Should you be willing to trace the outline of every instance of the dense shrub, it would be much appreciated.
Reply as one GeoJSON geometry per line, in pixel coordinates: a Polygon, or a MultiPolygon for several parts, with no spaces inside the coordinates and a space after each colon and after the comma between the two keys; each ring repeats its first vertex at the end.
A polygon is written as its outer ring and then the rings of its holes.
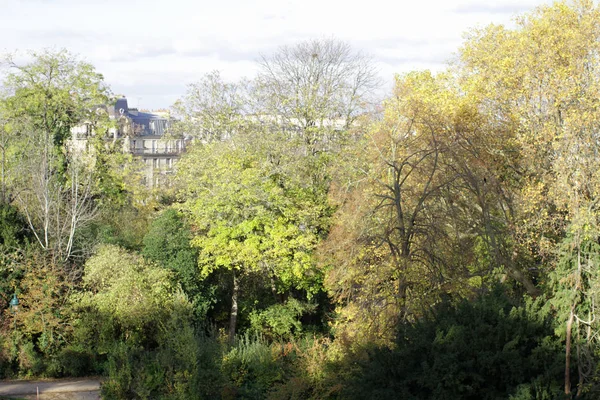
{"type": "Polygon", "coordinates": [[[70,311],[70,307],[64,303],[65,294],[72,288],[60,266],[49,257],[41,252],[29,251],[18,256],[10,267],[19,272],[18,280],[14,274],[10,284],[14,285],[10,293],[18,293],[19,307],[15,314],[7,309],[2,310],[2,318],[0,328],[3,338],[0,342],[0,364],[11,366],[2,373],[5,377],[32,376],[55,377],[65,376],[65,369],[61,364],[60,353],[71,336],[71,325],[64,323],[70,311]]]}
{"type": "Polygon", "coordinates": [[[69,377],[79,377],[83,376],[96,375],[102,372],[98,363],[98,357],[91,349],[76,345],[68,345],[58,353],[57,361],[61,368],[62,375],[69,377]]]}
{"type": "Polygon", "coordinates": [[[251,327],[254,332],[262,334],[266,334],[275,338],[283,338],[288,340],[301,333],[303,329],[301,318],[304,314],[309,314],[315,311],[317,305],[299,301],[291,297],[284,303],[275,304],[261,311],[253,311],[250,316],[251,327]]]}
{"type": "Polygon", "coordinates": [[[190,228],[186,221],[176,210],[170,208],[165,210],[153,220],[143,240],[142,255],[159,265],[173,272],[177,281],[181,286],[193,306],[195,319],[199,321],[203,319],[214,301],[212,294],[213,288],[201,280],[198,270],[198,250],[190,245],[192,234],[190,228]]]}
{"type": "Polygon", "coordinates": [[[455,307],[448,300],[439,305],[430,316],[414,324],[400,324],[395,348],[375,348],[368,351],[368,360],[358,362],[360,367],[348,382],[344,397],[354,399],[490,399],[507,398],[512,395],[522,398],[542,399],[559,397],[564,364],[564,357],[560,342],[553,336],[554,328],[550,317],[542,309],[539,302],[531,301],[519,306],[514,306],[500,290],[472,301],[463,301],[455,307]]]}
{"type": "Polygon", "coordinates": [[[26,241],[30,232],[24,217],[14,206],[0,201],[0,250],[21,247],[26,241]]]}
{"type": "Polygon", "coordinates": [[[222,371],[228,382],[224,389],[224,393],[236,394],[236,398],[258,399],[264,398],[266,393],[274,383],[283,379],[284,368],[283,364],[271,345],[263,338],[259,336],[252,336],[247,334],[239,338],[236,344],[224,355],[223,360],[222,371]]]}

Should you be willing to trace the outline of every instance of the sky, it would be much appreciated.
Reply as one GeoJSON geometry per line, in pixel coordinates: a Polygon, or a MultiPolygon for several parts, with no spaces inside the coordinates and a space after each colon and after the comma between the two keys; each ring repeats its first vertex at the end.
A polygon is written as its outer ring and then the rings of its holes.
{"type": "Polygon", "coordinates": [[[349,43],[354,49],[371,55],[385,85],[391,89],[394,74],[423,69],[440,71],[459,48],[466,32],[474,28],[481,28],[491,23],[513,26],[515,17],[543,4],[550,4],[551,0],[362,0],[226,0],[216,1],[194,0],[0,0],[0,53],[17,53],[17,59],[26,60],[26,51],[47,48],[65,48],[96,67],[115,94],[126,95],[130,106],[148,109],[168,108],[185,93],[186,85],[198,81],[206,73],[219,69],[224,79],[233,81],[243,77],[252,78],[256,73],[259,56],[272,54],[281,46],[294,44],[307,39],[332,37],[349,43]]]}

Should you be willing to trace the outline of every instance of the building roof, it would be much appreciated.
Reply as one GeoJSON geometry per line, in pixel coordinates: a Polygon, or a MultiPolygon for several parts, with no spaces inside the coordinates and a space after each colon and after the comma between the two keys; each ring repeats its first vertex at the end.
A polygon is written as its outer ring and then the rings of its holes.
{"type": "Polygon", "coordinates": [[[129,119],[134,125],[133,127],[135,132],[139,135],[143,136],[147,135],[160,136],[164,135],[169,125],[169,119],[156,114],[145,112],[141,112],[134,108],[129,108],[128,103],[126,98],[120,98],[116,100],[112,115],[116,118],[123,116],[129,119]]]}

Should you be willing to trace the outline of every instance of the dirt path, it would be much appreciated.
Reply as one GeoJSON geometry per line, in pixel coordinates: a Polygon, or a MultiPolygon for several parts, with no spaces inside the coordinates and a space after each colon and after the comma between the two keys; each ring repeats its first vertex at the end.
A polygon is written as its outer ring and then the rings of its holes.
{"type": "Polygon", "coordinates": [[[41,381],[0,381],[0,398],[37,399],[37,392],[39,389],[39,400],[99,400],[100,381],[95,378],[81,378],[77,379],[68,379],[41,381]]]}

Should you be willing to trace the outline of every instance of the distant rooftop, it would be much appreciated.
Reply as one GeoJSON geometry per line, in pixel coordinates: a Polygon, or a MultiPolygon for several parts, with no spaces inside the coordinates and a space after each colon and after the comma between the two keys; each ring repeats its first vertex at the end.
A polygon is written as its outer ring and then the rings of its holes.
{"type": "Polygon", "coordinates": [[[169,119],[164,116],[148,112],[144,112],[140,111],[136,108],[129,108],[127,99],[123,97],[118,99],[117,100],[111,114],[117,118],[121,116],[129,118],[134,125],[134,129],[142,136],[149,135],[161,136],[165,134],[169,124],[169,119]]]}

